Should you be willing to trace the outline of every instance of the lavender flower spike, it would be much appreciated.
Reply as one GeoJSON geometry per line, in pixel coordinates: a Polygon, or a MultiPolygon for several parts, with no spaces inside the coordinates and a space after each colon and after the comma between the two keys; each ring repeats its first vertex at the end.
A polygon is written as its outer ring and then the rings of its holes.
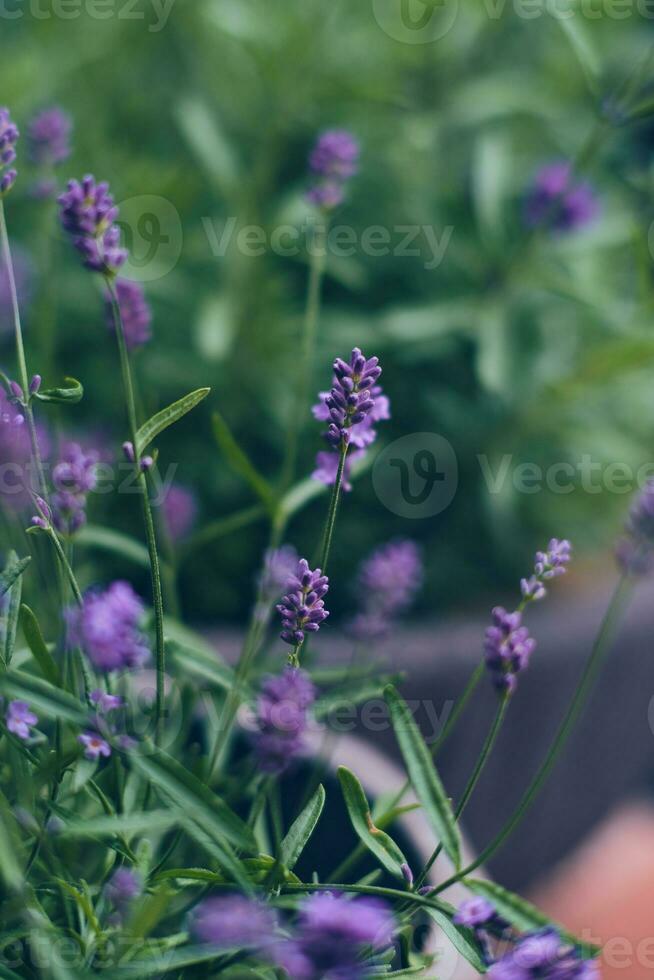
{"type": "Polygon", "coordinates": [[[274,940],[276,925],[276,919],[273,911],[264,905],[250,899],[237,895],[227,895],[207,899],[198,905],[191,917],[190,930],[199,942],[209,944],[219,949],[244,948],[258,950],[270,945],[274,940]]]}
{"type": "Polygon", "coordinates": [[[515,690],[517,674],[527,667],[536,644],[526,628],[521,623],[522,617],[520,612],[508,613],[503,607],[497,607],[492,611],[493,625],[486,630],[484,649],[486,662],[498,690],[510,694],[515,690]]]}
{"type": "Polygon", "coordinates": [[[567,539],[561,540],[554,538],[550,541],[546,552],[536,552],[534,574],[530,578],[521,580],[521,589],[524,599],[528,601],[538,601],[545,597],[546,593],[545,582],[562,575],[567,571],[567,566],[571,559],[572,545],[567,539]]]}
{"type": "Polygon", "coordinates": [[[317,141],[310,155],[309,162],[311,170],[318,180],[309,190],[307,197],[310,202],[325,211],[331,211],[344,201],[347,182],[357,173],[360,150],[358,142],[352,134],[344,130],[329,130],[322,134],[317,141]]]}
{"type": "Polygon", "coordinates": [[[280,676],[266,678],[256,705],[256,730],[252,740],[259,766],[264,772],[279,774],[286,770],[291,763],[305,752],[305,734],[308,727],[309,711],[316,698],[316,690],[307,672],[288,666],[280,676]]]}
{"type": "Polygon", "coordinates": [[[301,559],[296,572],[290,579],[287,587],[289,592],[276,607],[281,616],[283,629],[280,637],[288,644],[297,648],[303,643],[307,632],[318,632],[320,625],[330,614],[325,610],[323,598],[329,590],[328,577],[322,575],[321,569],[311,570],[306,559],[301,559]]]}
{"type": "Polygon", "coordinates": [[[72,611],[69,615],[70,642],[79,645],[97,669],[106,672],[123,669],[133,669],[141,666],[150,657],[150,651],[140,626],[145,610],[141,599],[126,582],[117,581],[104,591],[94,591],[86,594],[82,609],[72,611]]]}
{"type": "Polygon", "coordinates": [[[19,130],[11,119],[9,110],[3,106],[0,111],[0,196],[4,196],[11,188],[16,180],[17,174],[15,169],[6,169],[16,158],[15,146],[19,137],[19,130]]]}
{"type": "Polygon", "coordinates": [[[325,436],[328,442],[336,449],[349,444],[352,427],[361,423],[373,411],[375,403],[372,391],[382,372],[376,357],[366,359],[359,348],[354,348],[348,363],[337,357],[334,363],[334,385],[325,400],[329,413],[330,423],[325,436]]]}
{"type": "Polygon", "coordinates": [[[68,158],[71,152],[69,141],[72,128],[72,121],[69,115],[59,107],[53,106],[42,111],[32,118],[29,124],[27,133],[30,156],[33,162],[39,165],[52,167],[68,158]]]}
{"type": "Polygon", "coordinates": [[[654,480],[649,480],[632,506],[626,526],[626,536],[619,541],[616,550],[616,556],[620,565],[624,572],[636,576],[649,574],[654,566],[654,480]]]}
{"type": "Polygon", "coordinates": [[[70,180],[66,192],[59,197],[61,225],[70,234],[74,246],[82,256],[84,266],[90,270],[114,276],[127,259],[127,251],[120,246],[120,230],[115,223],[119,213],[106,181],[98,183],[92,175],[86,175],[81,182],[70,180]]]}
{"type": "Polygon", "coordinates": [[[599,971],[596,964],[590,960],[583,960],[578,951],[565,942],[557,931],[551,927],[524,935],[507,954],[493,964],[487,974],[490,980],[530,980],[535,977],[544,980],[599,980],[599,971]]]}

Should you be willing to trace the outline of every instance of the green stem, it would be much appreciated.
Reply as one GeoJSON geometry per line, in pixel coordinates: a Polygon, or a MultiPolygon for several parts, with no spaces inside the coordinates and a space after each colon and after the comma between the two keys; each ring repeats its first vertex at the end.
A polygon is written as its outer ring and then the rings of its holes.
{"type": "Polygon", "coordinates": [[[305,421],[309,417],[310,401],[312,389],[312,370],[315,352],[317,328],[320,314],[322,284],[324,275],[326,254],[325,243],[327,228],[326,224],[316,226],[310,263],[302,342],[302,354],[297,397],[291,418],[281,482],[284,491],[293,481],[297,460],[299,440],[305,421]]]}
{"type": "Polygon", "coordinates": [[[42,497],[47,498],[47,491],[32,408],[29,387],[29,379],[24,346],[15,278],[6,222],[4,200],[0,196],[0,240],[4,264],[7,272],[14,324],[15,341],[20,383],[23,393],[23,408],[28,427],[33,463],[36,469],[39,491],[42,497]]]}
{"type": "Polygon", "coordinates": [[[323,539],[320,563],[320,568],[325,575],[326,573],[338,508],[346,461],[349,445],[345,443],[341,446],[337,473],[331,496],[323,539]]]}
{"type": "Polygon", "coordinates": [[[164,627],[164,611],[160,567],[154,523],[146,476],[142,469],[137,437],[138,430],[134,389],[121,312],[113,281],[109,275],[104,277],[110,294],[115,330],[119,352],[124,391],[126,400],[130,438],[133,447],[135,475],[141,498],[143,518],[150,566],[153,602],[155,617],[156,671],[155,728],[155,743],[161,745],[164,717],[165,663],[164,627]]]}
{"type": "Polygon", "coordinates": [[[627,603],[631,589],[631,582],[623,575],[613,595],[583,672],[581,680],[549,751],[539,770],[528,788],[516,810],[495,838],[470,865],[447,880],[436,889],[434,893],[440,893],[456,882],[464,878],[489,860],[504,843],[520,823],[553,769],[586,702],[606,655],[610,642],[614,635],[614,630],[627,603]]]}
{"type": "MultiPolygon", "coordinates": [[[[394,901],[404,901],[407,897],[407,891],[379,886],[356,884],[345,884],[285,883],[280,890],[284,893],[320,892],[325,891],[341,892],[375,896],[394,901]]],[[[411,893],[412,902],[425,907],[434,908],[450,917],[452,911],[451,906],[432,898],[411,893]]]]}
{"type": "MultiPolygon", "coordinates": [[[[509,694],[504,694],[496,713],[494,721],[488,734],[474,768],[455,811],[455,819],[459,821],[477,785],[495,745],[507,711],[510,700],[509,694]]],[[[432,867],[442,852],[443,846],[441,841],[435,849],[415,883],[416,890],[422,885],[432,867]]]]}

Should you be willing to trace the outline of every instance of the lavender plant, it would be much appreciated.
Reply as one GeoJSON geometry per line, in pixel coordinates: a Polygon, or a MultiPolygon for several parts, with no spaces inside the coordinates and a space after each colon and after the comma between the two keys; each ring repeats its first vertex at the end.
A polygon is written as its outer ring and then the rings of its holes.
{"type": "MultiPolygon", "coordinates": [[[[149,482],[157,466],[156,439],[209,395],[208,387],[188,394],[139,425],[132,356],[150,337],[150,310],[140,285],[116,278],[127,260],[109,187],[90,176],[71,182],[59,200],[62,224],[87,270],[102,276],[108,318],[117,343],[128,427],[123,447],[139,494],[146,545],[107,529],[124,561],[135,555],[150,568],[151,595],[141,597],[127,580],[101,581],[82,589],[74,546],[83,527],[100,455],[73,442],[62,444],[49,480],[44,472],[34,408],[77,404],[84,391],[74,378],[49,388],[27,370],[3,200],[17,177],[13,164],[18,133],[7,110],[0,110],[1,187],[0,238],[12,299],[19,382],[3,376],[0,444],[26,464],[26,503],[10,513],[12,523],[34,515],[17,551],[8,551],[0,582],[2,622],[0,660],[0,751],[4,776],[0,793],[0,878],[2,882],[2,939],[17,951],[9,976],[70,978],[154,976],[335,980],[430,975],[434,957],[413,941],[425,915],[477,971],[498,978],[593,978],[596,953],[548,922],[538,910],[501,887],[473,876],[524,816],[558,757],[587,697],[634,575],[648,567],[652,541],[651,486],[633,510],[622,560],[625,572],[553,745],[519,806],[498,836],[466,866],[458,827],[536,647],[523,618],[572,559],[570,542],[554,539],[537,556],[514,611],[494,608],[476,668],[440,739],[428,748],[405,701],[372,657],[364,666],[363,699],[383,692],[408,775],[407,783],[375,817],[359,777],[343,767],[337,772],[343,801],[359,844],[327,881],[301,869],[309,842],[323,833],[326,790],[319,782],[289,816],[280,804],[279,777],[303,765],[311,776],[322,769],[309,736],[324,699],[357,700],[349,668],[321,675],[312,642],[327,622],[326,597],[335,584],[325,574],[333,547],[339,547],[337,517],[343,491],[352,491],[357,471],[348,469],[355,453],[366,454],[376,439],[375,425],[391,415],[378,361],[357,349],[334,361],[330,390],[321,394],[313,415],[327,426],[315,476],[292,486],[298,437],[310,413],[304,387],[313,370],[313,342],[319,309],[319,276],[312,272],[303,346],[307,357],[290,426],[289,449],[278,488],[267,483],[217,415],[215,434],[232,466],[257,494],[270,523],[270,537],[239,662],[233,669],[198,635],[165,613],[160,555],[149,482]],[[435,762],[485,675],[498,692],[498,710],[460,800],[450,801],[435,762]],[[423,868],[411,867],[396,838],[405,795],[412,788],[435,838],[432,856],[423,868]],[[302,557],[284,540],[292,516],[330,487],[325,519],[302,557]],[[57,615],[53,622],[43,602],[37,573],[57,581],[57,615]],[[457,910],[446,899],[447,888],[462,883],[471,895],[457,910]],[[433,879],[432,866],[443,851],[452,869],[446,880],[433,879]],[[362,878],[356,867],[366,854],[378,869],[362,878]],[[23,602],[23,589],[35,596],[36,611],[23,602]],[[154,693],[147,672],[154,658],[154,693]],[[276,608],[279,630],[270,631],[276,608]]],[[[372,647],[408,608],[423,579],[420,551],[411,541],[392,541],[365,560],[356,579],[358,608],[349,632],[372,647]]],[[[310,196],[324,210],[336,207],[357,167],[359,147],[347,133],[331,132],[321,137],[310,161],[317,183],[310,196]]],[[[191,490],[178,486],[162,507],[163,533],[174,552],[190,534],[198,506],[191,490]]],[[[68,129],[63,117],[48,115],[31,125],[32,152],[54,165],[66,157],[68,129]]]]}

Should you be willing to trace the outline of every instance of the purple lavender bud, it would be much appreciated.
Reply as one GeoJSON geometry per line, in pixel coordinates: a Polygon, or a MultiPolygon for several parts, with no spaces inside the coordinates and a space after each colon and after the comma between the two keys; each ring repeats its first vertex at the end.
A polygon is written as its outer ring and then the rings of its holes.
{"type": "Polygon", "coordinates": [[[360,153],[360,146],[356,139],[350,132],[343,130],[328,130],[320,135],[310,155],[310,167],[315,174],[326,177],[332,177],[344,180],[351,178],[357,172],[360,153]]]}
{"type": "MultiPolygon", "coordinates": [[[[0,110],[0,170],[9,166],[16,158],[15,146],[19,137],[18,129],[11,119],[9,110],[3,106],[0,110]]],[[[0,195],[7,193],[13,185],[18,174],[14,168],[6,171],[0,179],[0,195]]]]}
{"type": "Polygon", "coordinates": [[[142,457],[140,461],[140,468],[142,472],[146,472],[150,470],[154,464],[154,459],[151,455],[147,455],[142,457]]]}
{"type": "Polygon", "coordinates": [[[140,667],[149,659],[150,651],[140,626],[145,610],[141,600],[128,583],[117,581],[103,591],[92,591],[86,594],[82,608],[70,611],[68,618],[71,643],[80,647],[98,670],[106,672],[140,667]]]}
{"type": "Polygon", "coordinates": [[[190,931],[199,942],[209,944],[219,949],[244,949],[261,950],[275,942],[276,918],[272,909],[256,901],[237,895],[208,898],[199,904],[192,914],[190,925],[190,931]]]}
{"type": "Polygon", "coordinates": [[[492,980],[529,980],[534,977],[543,980],[599,980],[599,972],[594,961],[583,960],[577,950],[565,942],[557,931],[551,927],[540,931],[526,934],[519,939],[509,952],[491,966],[487,975],[492,980]]]}
{"type": "Polygon", "coordinates": [[[410,867],[407,863],[402,863],[401,868],[402,874],[409,888],[412,888],[414,883],[414,876],[412,871],[410,867]]]}
{"type": "Polygon", "coordinates": [[[143,891],[143,882],[139,873],[131,869],[124,867],[117,870],[106,885],[106,895],[114,906],[123,909],[141,895],[143,891]]]}
{"type": "Polygon", "coordinates": [[[32,118],[28,125],[27,135],[30,157],[33,162],[41,166],[53,166],[65,160],[70,156],[71,150],[69,142],[72,129],[72,121],[69,115],[60,108],[55,106],[43,110],[32,118]]]}
{"type": "Polygon", "coordinates": [[[535,572],[538,577],[547,580],[565,574],[567,565],[571,558],[571,543],[567,540],[559,540],[554,538],[550,541],[546,552],[537,552],[535,564],[535,572]]]}
{"type": "Polygon", "coordinates": [[[296,980],[319,980],[326,977],[343,978],[347,980],[359,980],[368,974],[369,970],[361,954],[369,948],[379,951],[389,946],[397,926],[391,911],[385,904],[374,899],[359,898],[352,901],[340,895],[325,893],[315,895],[306,900],[301,908],[297,935],[294,939],[282,944],[276,952],[277,962],[296,980]]]}
{"type": "Polygon", "coordinates": [[[556,231],[562,233],[574,231],[591,223],[599,214],[599,204],[594,191],[588,183],[582,182],[575,183],[570,163],[564,160],[552,162],[539,170],[528,193],[525,204],[525,220],[528,226],[535,227],[546,224],[556,231]]]}
{"type": "Polygon", "coordinates": [[[40,512],[48,521],[52,521],[52,512],[50,507],[46,501],[41,497],[35,494],[35,501],[38,507],[40,512]]]}
{"type": "Polygon", "coordinates": [[[475,929],[485,926],[494,921],[497,917],[497,912],[494,906],[486,899],[482,897],[474,897],[466,900],[461,904],[453,918],[453,922],[458,925],[475,929]]]}
{"type": "Polygon", "coordinates": [[[305,753],[305,736],[309,719],[309,711],[315,700],[316,690],[307,673],[299,669],[287,667],[281,675],[267,678],[262,687],[256,706],[256,730],[251,739],[260,767],[264,772],[280,774],[297,758],[305,753]]]}
{"type": "Polygon", "coordinates": [[[12,394],[17,401],[22,401],[24,393],[22,388],[20,384],[14,380],[9,381],[9,387],[12,394]]]}
{"type": "Polygon", "coordinates": [[[172,484],[168,490],[162,502],[162,515],[168,536],[173,543],[177,543],[187,537],[194,526],[197,514],[197,500],[194,493],[189,489],[178,484],[172,484]]]}
{"type": "Polygon", "coordinates": [[[521,591],[524,599],[531,601],[539,601],[546,596],[546,590],[542,582],[534,575],[527,579],[525,578],[521,579],[521,591]]]}
{"type": "Polygon", "coordinates": [[[32,395],[36,394],[39,390],[41,386],[42,379],[40,375],[36,374],[32,378],[29,385],[29,394],[32,395]]]}
{"type": "Polygon", "coordinates": [[[53,469],[53,483],[56,491],[52,498],[55,527],[63,534],[75,534],[86,523],[86,511],[87,495],[97,487],[97,466],[100,460],[100,454],[94,450],[85,450],[78,443],[68,442],[63,445],[60,460],[53,469]]]}
{"type": "Polygon", "coordinates": [[[508,613],[503,607],[497,607],[492,611],[493,625],[486,630],[484,647],[485,659],[496,687],[501,691],[510,694],[515,690],[516,676],[528,666],[531,655],[536,645],[535,641],[530,637],[527,628],[521,625],[521,612],[508,613]]]}
{"type": "Polygon", "coordinates": [[[26,702],[21,700],[14,700],[9,703],[5,719],[7,728],[10,732],[22,740],[27,740],[32,736],[31,728],[38,724],[38,718],[34,713],[26,702]]]}
{"type": "Polygon", "coordinates": [[[290,645],[296,647],[304,642],[306,633],[318,632],[320,625],[330,614],[325,610],[323,598],[329,590],[328,577],[322,575],[320,568],[314,571],[310,570],[306,559],[300,559],[295,576],[290,577],[287,587],[289,591],[276,607],[282,619],[282,628],[281,638],[290,645]]]}
{"type": "MultiPolygon", "coordinates": [[[[115,284],[116,292],[122,320],[126,344],[129,350],[133,350],[146,344],[152,337],[151,326],[152,314],[144,293],[143,288],[140,283],[124,279],[118,279],[115,284]]],[[[112,332],[115,328],[111,297],[107,294],[105,298],[105,306],[107,326],[112,332]]]]}
{"type": "Polygon", "coordinates": [[[70,235],[74,246],[82,256],[84,266],[90,270],[113,276],[127,259],[128,252],[120,246],[120,231],[115,223],[118,216],[118,211],[106,182],[97,183],[93,175],[86,175],[81,182],[74,180],[69,181],[66,192],[59,197],[60,218],[63,229],[70,235]]]}
{"type": "Polygon", "coordinates": [[[102,757],[108,758],[111,754],[111,748],[105,739],[95,732],[86,732],[78,735],[78,742],[84,746],[84,755],[87,760],[92,761],[97,761],[102,757]]]}
{"type": "Polygon", "coordinates": [[[135,456],[133,444],[129,441],[127,441],[122,444],[122,448],[125,458],[131,463],[135,463],[135,456]]]}

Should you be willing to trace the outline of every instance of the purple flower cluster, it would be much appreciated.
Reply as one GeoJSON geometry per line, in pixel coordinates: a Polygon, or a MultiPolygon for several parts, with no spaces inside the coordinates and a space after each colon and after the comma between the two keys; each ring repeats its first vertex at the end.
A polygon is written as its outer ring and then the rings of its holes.
{"type": "Polygon", "coordinates": [[[225,949],[261,951],[272,946],[276,941],[277,922],[273,910],[258,902],[239,895],[228,895],[208,898],[197,907],[191,918],[190,931],[199,942],[209,944],[219,949],[225,949]]]}
{"type": "Polygon", "coordinates": [[[324,436],[332,450],[318,453],[313,478],[328,485],[333,485],[336,479],[339,462],[338,452],[343,444],[353,448],[347,457],[343,476],[342,489],[346,491],[352,490],[349,480],[352,464],[364,456],[366,450],[377,438],[375,423],[390,419],[390,404],[381,387],[376,383],[382,372],[376,357],[367,360],[359,349],[355,347],[348,363],[336,358],[331,391],[319,393],[319,401],[312,409],[315,419],[329,423],[324,436]]]}
{"type": "Polygon", "coordinates": [[[189,489],[177,484],[172,484],[166,494],[162,503],[162,515],[166,531],[171,542],[176,543],[187,537],[194,525],[197,514],[197,501],[193,492],[189,489]]]}
{"type": "Polygon", "coordinates": [[[618,543],[616,550],[617,559],[624,572],[636,576],[650,574],[654,566],[654,480],[650,480],[645,486],[633,504],[625,528],[626,534],[618,543]]]}
{"type": "Polygon", "coordinates": [[[318,632],[321,624],[330,614],[324,607],[324,598],[329,588],[328,576],[323,576],[320,569],[311,570],[306,559],[301,559],[294,574],[289,579],[286,585],[288,592],[277,606],[282,622],[281,638],[291,646],[298,647],[303,643],[307,632],[318,632]]]}
{"type": "Polygon", "coordinates": [[[255,729],[252,740],[260,768],[266,772],[280,774],[305,751],[305,736],[309,719],[309,712],[316,698],[316,690],[308,674],[298,668],[287,667],[281,675],[267,678],[264,683],[256,704],[255,729]]]}
{"type": "Polygon", "coordinates": [[[292,939],[280,945],[277,951],[277,961],[294,980],[321,980],[328,977],[340,980],[359,980],[370,972],[362,956],[365,951],[379,952],[391,944],[396,925],[392,914],[386,905],[374,899],[362,898],[351,900],[341,895],[325,893],[314,895],[306,901],[301,909],[296,933],[292,939]]]}
{"type": "Polygon", "coordinates": [[[528,601],[538,601],[545,597],[547,593],[544,583],[565,573],[572,556],[572,546],[568,540],[551,539],[545,552],[540,551],[536,553],[534,570],[534,574],[528,579],[521,579],[521,589],[524,599],[528,601]]]}
{"type": "Polygon", "coordinates": [[[512,694],[517,684],[517,675],[528,666],[531,655],[536,645],[535,640],[529,636],[528,629],[522,625],[522,614],[518,611],[510,613],[498,606],[492,610],[493,625],[486,629],[484,649],[486,663],[491,673],[495,685],[499,691],[512,694]]]}
{"type": "MultiPolygon", "coordinates": [[[[150,340],[152,335],[151,326],[152,314],[142,287],[140,283],[129,280],[119,279],[115,284],[118,303],[120,309],[126,345],[129,350],[133,350],[144,345],[150,340]]],[[[111,297],[106,293],[105,300],[106,321],[108,329],[112,332],[115,328],[111,297]]]]}
{"type": "Polygon", "coordinates": [[[62,449],[60,460],[54,467],[52,476],[55,492],[51,497],[53,523],[59,532],[70,535],[79,530],[86,522],[86,508],[87,496],[97,486],[97,466],[101,456],[96,450],[85,450],[78,443],[68,442],[62,449]]]}
{"type": "Polygon", "coordinates": [[[6,714],[6,724],[8,731],[20,739],[25,741],[31,739],[32,733],[31,728],[38,724],[38,718],[27,703],[21,700],[14,700],[9,703],[6,714]]]}
{"type": "Polygon", "coordinates": [[[318,139],[310,155],[309,162],[310,168],[317,181],[310,189],[307,196],[310,202],[327,211],[337,208],[344,200],[347,183],[357,172],[360,153],[359,143],[352,134],[344,130],[330,130],[323,133],[318,139]]]}
{"type": "Polygon", "coordinates": [[[190,931],[197,940],[223,950],[248,950],[257,957],[285,971],[292,980],[358,980],[370,972],[362,956],[367,952],[379,952],[391,944],[396,927],[392,913],[384,903],[368,898],[349,899],[340,895],[325,893],[307,898],[301,907],[296,927],[291,938],[283,938],[275,911],[254,900],[236,894],[208,898],[197,907],[191,918],[190,931]]]}
{"type": "MultiPolygon", "coordinates": [[[[71,155],[70,138],[72,130],[72,121],[69,115],[59,107],[55,106],[43,110],[33,117],[28,126],[28,141],[30,157],[35,164],[48,170],[67,159],[71,155]]],[[[49,177],[38,182],[35,189],[36,197],[49,197],[56,188],[56,183],[49,177]]]]}
{"type": "Polygon", "coordinates": [[[423,567],[420,549],[412,540],[396,540],[378,548],[360,567],[357,584],[357,592],[360,597],[361,610],[350,624],[350,632],[358,639],[374,639],[386,635],[392,627],[394,620],[410,606],[423,581],[423,567]]]}
{"type": "Polygon", "coordinates": [[[263,566],[258,579],[258,596],[255,615],[259,622],[267,622],[270,616],[272,604],[278,600],[293,578],[298,567],[299,557],[295,548],[290,545],[282,545],[281,547],[267,550],[264,556],[263,566]]]}
{"type": "Polygon", "coordinates": [[[565,942],[557,930],[551,928],[547,928],[540,931],[526,934],[520,938],[507,954],[493,964],[486,975],[493,980],[530,980],[535,977],[541,980],[599,980],[600,974],[596,963],[591,960],[583,960],[577,950],[565,942]]]}
{"type": "Polygon", "coordinates": [[[9,111],[5,106],[0,111],[0,196],[4,196],[11,188],[15,182],[18,172],[10,166],[16,160],[16,152],[15,148],[19,135],[19,130],[11,119],[9,111]]]}
{"type": "Polygon", "coordinates": [[[64,230],[71,236],[74,246],[82,256],[84,266],[90,270],[113,276],[127,259],[127,251],[120,246],[120,230],[115,222],[119,213],[106,182],[97,182],[92,175],[86,175],[81,182],[74,180],[68,181],[67,190],[59,198],[61,224],[64,230]]]}
{"type": "Polygon", "coordinates": [[[575,182],[571,164],[567,161],[560,159],[541,168],[536,175],[532,186],[528,193],[525,204],[525,221],[531,228],[546,224],[559,232],[570,232],[588,225],[599,213],[599,205],[595,194],[588,182],[575,182]]]}
{"type": "Polygon", "coordinates": [[[103,591],[91,591],[85,596],[82,608],[71,611],[69,615],[70,642],[81,647],[96,669],[106,672],[140,667],[150,656],[150,651],[145,637],[140,628],[145,610],[140,598],[127,582],[117,581],[103,591]]]}

